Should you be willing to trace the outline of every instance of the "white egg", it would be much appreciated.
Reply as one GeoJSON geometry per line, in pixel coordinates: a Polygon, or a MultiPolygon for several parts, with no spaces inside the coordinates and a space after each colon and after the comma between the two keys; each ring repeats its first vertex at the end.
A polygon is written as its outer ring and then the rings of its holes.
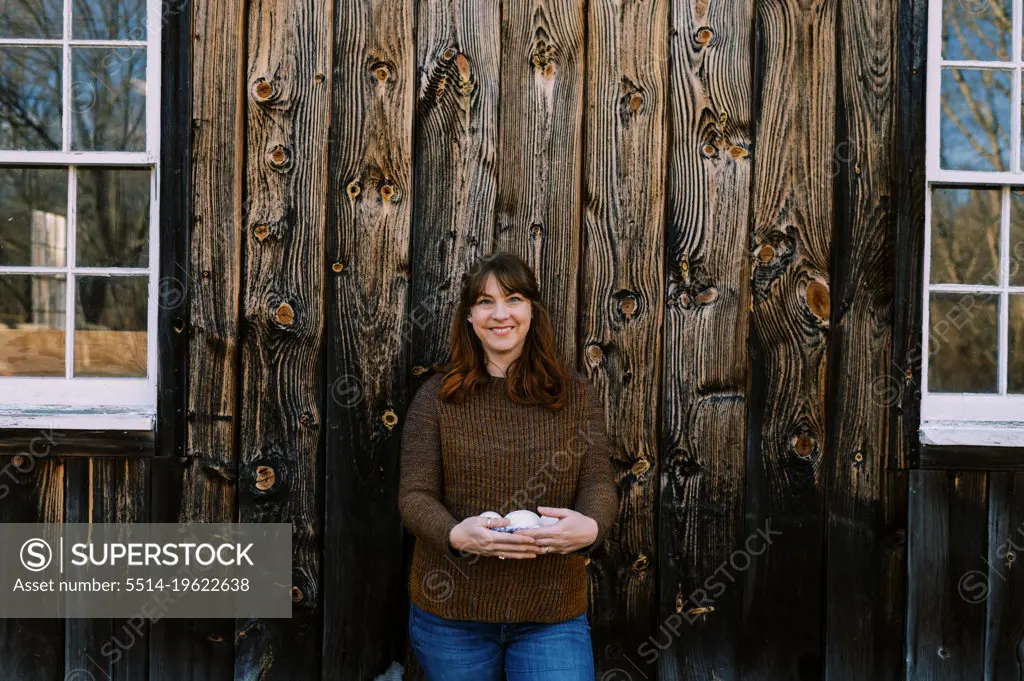
{"type": "Polygon", "coordinates": [[[496,518],[500,519],[503,517],[499,513],[492,511],[486,511],[481,513],[479,517],[490,518],[496,518]]]}
{"type": "Polygon", "coordinates": [[[559,518],[544,516],[540,516],[539,520],[540,526],[548,526],[556,524],[559,520],[559,518]]]}
{"type": "Polygon", "coordinates": [[[505,518],[509,520],[509,527],[526,528],[534,528],[540,526],[540,517],[532,511],[526,510],[517,510],[506,514],[505,518]]]}

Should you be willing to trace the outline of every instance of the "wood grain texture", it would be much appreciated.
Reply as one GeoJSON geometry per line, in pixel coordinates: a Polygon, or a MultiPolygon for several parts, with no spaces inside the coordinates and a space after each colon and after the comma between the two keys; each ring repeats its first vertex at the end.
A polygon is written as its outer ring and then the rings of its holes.
{"type": "Polygon", "coordinates": [[[497,222],[493,250],[506,249],[521,256],[535,271],[544,303],[550,311],[556,343],[569,365],[578,365],[577,332],[579,255],[581,238],[580,221],[581,130],[584,98],[584,0],[518,0],[501,4],[501,114],[497,166],[497,222]]]}
{"type": "MultiPolygon", "coordinates": [[[[64,514],[64,488],[65,462],[49,455],[62,434],[51,430],[40,430],[32,446],[13,456],[0,456],[0,523],[54,523],[54,530],[51,545],[55,544],[64,514]]],[[[63,659],[65,642],[64,619],[0,618],[0,676],[6,681],[61,681],[65,679],[63,659]]],[[[40,594],[40,598],[57,598],[58,594],[40,594]]]]}
{"type": "Polygon", "coordinates": [[[292,522],[293,613],[290,619],[239,621],[235,641],[235,679],[270,681],[319,677],[322,646],[321,562],[322,557],[320,508],[323,472],[319,465],[324,407],[325,260],[328,192],[327,162],[332,56],[332,4],[327,0],[312,0],[298,4],[276,0],[257,0],[248,4],[246,167],[245,183],[248,208],[244,222],[242,294],[243,322],[239,411],[239,521],[244,522],[292,522]]]}
{"type": "MultiPolygon", "coordinates": [[[[626,655],[635,665],[645,662],[636,654],[640,645],[653,631],[652,624],[657,615],[658,543],[656,526],[659,465],[658,404],[660,377],[655,369],[661,362],[665,177],[665,113],[667,105],[667,42],[668,0],[638,3],[597,0],[588,3],[587,18],[588,33],[583,150],[583,248],[580,259],[578,363],[603,396],[608,432],[615,449],[613,464],[619,489],[620,515],[601,551],[595,552],[589,565],[591,622],[598,677],[607,670],[630,667],[621,656],[626,655]]],[[[646,671],[653,677],[657,668],[648,664],[646,671]]]]}
{"type": "Polygon", "coordinates": [[[406,574],[403,569],[402,527],[396,504],[400,439],[396,414],[401,413],[408,347],[401,335],[409,295],[411,218],[413,207],[412,128],[416,60],[413,37],[413,0],[338,1],[334,31],[332,142],[330,150],[330,227],[327,248],[328,379],[326,460],[324,561],[331,568],[324,592],[324,631],[321,649],[324,679],[370,679],[383,675],[395,661],[405,660],[406,574]]]}
{"type": "Polygon", "coordinates": [[[693,2],[678,0],[672,3],[669,37],[671,104],[669,123],[667,233],[666,299],[663,466],[660,503],[660,562],[662,567],[657,648],[661,649],[673,629],[681,630],[676,641],[662,652],[658,662],[660,679],[737,678],[742,595],[738,572],[729,562],[735,551],[744,551],[743,522],[747,364],[750,293],[748,255],[752,167],[751,91],[753,2],[693,2]]]}
{"type": "Polygon", "coordinates": [[[986,566],[978,565],[979,570],[987,572],[986,579],[979,579],[959,589],[974,599],[986,592],[977,589],[987,587],[985,634],[984,679],[1018,681],[1024,677],[1024,621],[1019,613],[1024,600],[1024,573],[1020,562],[1024,556],[1024,473],[989,473],[989,529],[986,566]]]}
{"type": "Polygon", "coordinates": [[[830,264],[834,193],[828,163],[834,152],[836,2],[829,0],[807,3],[760,0],[756,3],[759,70],[758,89],[759,115],[753,197],[751,367],[746,498],[746,536],[766,526],[781,534],[744,574],[745,602],[741,655],[744,680],[786,678],[804,681],[821,678],[823,643],[821,612],[823,602],[824,500],[822,461],[826,450],[827,344],[830,316],[830,264]]]}
{"type": "MultiPolygon", "coordinates": [[[[151,460],[135,458],[104,458],[100,459],[78,459],[65,462],[65,523],[149,523],[149,515],[151,460]]],[[[69,618],[65,620],[65,681],[85,681],[93,678],[111,681],[132,681],[149,678],[150,621],[140,616],[135,618],[69,618]]]]}
{"type": "Polygon", "coordinates": [[[980,679],[985,648],[985,608],[977,599],[976,582],[964,581],[971,578],[984,579],[988,539],[987,474],[982,472],[949,473],[941,471],[911,471],[910,476],[906,651],[906,678],[942,681],[980,679]]]}
{"type": "Polygon", "coordinates": [[[895,67],[896,1],[853,0],[844,4],[837,30],[841,95],[837,104],[838,133],[835,151],[827,161],[836,181],[836,213],[832,273],[838,303],[831,308],[829,415],[823,478],[828,504],[825,590],[825,676],[829,679],[867,678],[901,680],[905,658],[899,642],[904,626],[905,538],[905,478],[888,470],[891,354],[893,243],[895,235],[893,159],[896,81],[895,67]]]}

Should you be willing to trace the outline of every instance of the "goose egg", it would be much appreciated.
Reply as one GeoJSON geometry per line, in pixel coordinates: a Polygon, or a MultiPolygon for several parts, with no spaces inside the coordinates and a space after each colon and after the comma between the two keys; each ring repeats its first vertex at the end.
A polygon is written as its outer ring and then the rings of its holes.
{"type": "Polygon", "coordinates": [[[556,524],[559,520],[559,518],[544,516],[540,516],[539,521],[540,526],[548,526],[556,524]]]}
{"type": "Polygon", "coordinates": [[[479,517],[488,518],[495,518],[500,519],[503,517],[495,511],[486,511],[481,513],[479,517]]]}
{"type": "Polygon", "coordinates": [[[534,528],[540,526],[540,517],[532,511],[526,510],[517,510],[506,514],[505,518],[509,520],[509,527],[522,528],[534,528]]]}

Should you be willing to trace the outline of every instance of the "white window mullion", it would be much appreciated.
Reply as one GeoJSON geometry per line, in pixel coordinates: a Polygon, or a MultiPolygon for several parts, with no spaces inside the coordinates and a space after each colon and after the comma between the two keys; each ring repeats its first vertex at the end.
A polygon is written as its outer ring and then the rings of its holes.
{"type": "Polygon", "coordinates": [[[1003,191],[1002,212],[1000,226],[999,262],[1000,274],[999,314],[998,361],[998,391],[1000,395],[1007,395],[1008,371],[1008,328],[1009,324],[1008,311],[1009,257],[1010,233],[1010,187],[1004,187],[1003,191]]]}
{"type": "Polygon", "coordinates": [[[77,262],[77,239],[76,235],[77,227],[77,172],[75,166],[69,166],[68,191],[69,195],[67,213],[68,236],[66,250],[67,281],[66,308],[66,343],[65,352],[66,370],[65,377],[69,379],[73,377],[74,369],[74,350],[76,285],[76,276],[74,268],[77,262]]]}
{"type": "Polygon", "coordinates": [[[922,269],[923,286],[922,307],[922,340],[921,363],[921,389],[922,395],[927,394],[930,339],[929,311],[930,291],[931,218],[931,199],[932,189],[930,183],[926,181],[925,202],[924,249],[922,269]]]}
{"type": "Polygon", "coordinates": [[[71,59],[69,41],[72,28],[71,7],[72,0],[65,0],[63,7],[62,61],[63,66],[62,83],[62,145],[61,150],[66,153],[70,151],[71,125],[71,105],[70,100],[73,78],[71,70],[71,59]]]}

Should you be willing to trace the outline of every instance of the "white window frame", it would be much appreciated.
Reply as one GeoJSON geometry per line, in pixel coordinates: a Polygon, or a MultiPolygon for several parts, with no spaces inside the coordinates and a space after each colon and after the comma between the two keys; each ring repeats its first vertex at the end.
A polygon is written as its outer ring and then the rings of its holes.
{"type": "Polygon", "coordinates": [[[1010,238],[1009,210],[1010,188],[1024,186],[1024,172],[1020,172],[1021,108],[1021,79],[1024,74],[1021,51],[1022,0],[1012,0],[1013,33],[1010,39],[1012,62],[988,62],[942,59],[942,0],[931,0],[929,4],[927,80],[926,85],[926,169],[925,226],[922,298],[921,424],[919,433],[922,444],[934,445],[1024,446],[1024,394],[1007,394],[1008,346],[1008,296],[1012,293],[1024,294],[1024,286],[1009,286],[1010,238]],[[963,171],[942,169],[940,165],[941,75],[943,66],[952,67],[1006,70],[1013,73],[1010,130],[1010,171],[963,171]],[[998,342],[998,393],[930,393],[928,389],[930,310],[930,295],[934,292],[999,295],[998,342]],[[1001,204],[999,285],[964,285],[932,284],[930,280],[932,189],[943,185],[993,185],[1001,187],[1001,204]]]}
{"type": "Polygon", "coordinates": [[[62,46],[62,151],[22,151],[0,150],[0,166],[27,165],[68,167],[67,249],[65,267],[0,266],[0,274],[32,274],[63,273],[66,285],[65,377],[0,377],[0,429],[19,428],[40,428],[149,431],[155,429],[157,400],[157,342],[159,251],[160,124],[162,0],[146,0],[146,40],[71,40],[72,0],[63,0],[63,36],[55,39],[0,39],[0,45],[62,46]],[[105,47],[146,47],[146,146],[144,152],[93,151],[70,151],[71,111],[71,48],[80,46],[105,47]],[[77,274],[109,275],[116,270],[117,275],[148,275],[147,346],[147,377],[141,378],[73,377],[74,299],[77,274]],[[125,268],[68,267],[74,257],[76,221],[76,168],[83,166],[112,166],[150,169],[150,219],[148,268],[125,268]]]}

